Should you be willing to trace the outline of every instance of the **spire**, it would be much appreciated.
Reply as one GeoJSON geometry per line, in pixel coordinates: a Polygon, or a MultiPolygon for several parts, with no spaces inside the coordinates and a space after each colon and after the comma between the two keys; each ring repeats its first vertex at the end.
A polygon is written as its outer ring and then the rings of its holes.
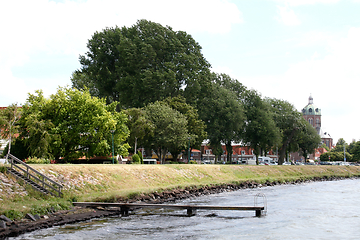
{"type": "Polygon", "coordinates": [[[309,104],[313,104],[313,99],[311,95],[311,93],[309,99],[309,104]]]}

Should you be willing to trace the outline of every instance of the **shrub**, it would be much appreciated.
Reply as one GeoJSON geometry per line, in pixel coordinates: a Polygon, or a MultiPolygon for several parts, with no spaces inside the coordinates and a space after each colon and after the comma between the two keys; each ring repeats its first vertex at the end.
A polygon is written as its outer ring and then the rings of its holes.
{"type": "Polygon", "coordinates": [[[139,155],[138,154],[134,154],[132,157],[132,162],[136,164],[140,164],[141,163],[141,159],[139,155]]]}
{"type": "Polygon", "coordinates": [[[196,164],[198,163],[194,160],[190,160],[190,164],[196,164]]]}
{"type": "Polygon", "coordinates": [[[138,156],[139,154],[141,164],[144,164],[143,160],[143,156],[141,152],[139,150],[138,152],[138,156]]]}
{"type": "Polygon", "coordinates": [[[39,158],[35,157],[30,157],[28,158],[24,161],[28,164],[50,164],[50,160],[48,159],[39,158]]]}

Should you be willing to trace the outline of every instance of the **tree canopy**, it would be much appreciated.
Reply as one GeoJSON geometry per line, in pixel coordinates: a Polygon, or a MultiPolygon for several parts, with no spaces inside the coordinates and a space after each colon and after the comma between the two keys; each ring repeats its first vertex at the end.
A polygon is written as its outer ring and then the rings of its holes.
{"type": "Polygon", "coordinates": [[[128,139],[128,143],[129,143],[131,147],[134,146],[134,151],[132,152],[136,153],[137,151],[137,146],[141,145],[139,146],[145,147],[150,138],[153,137],[154,133],[154,126],[152,122],[147,118],[145,110],[142,108],[129,108],[124,111],[128,116],[128,120],[126,124],[128,126],[130,133],[130,135],[128,139]]]}
{"type": "Polygon", "coordinates": [[[294,152],[300,150],[296,141],[296,135],[300,133],[304,128],[304,122],[300,112],[296,110],[294,106],[290,103],[286,101],[277,99],[272,99],[268,98],[267,100],[272,107],[271,111],[273,112],[273,117],[277,127],[279,128],[281,135],[281,143],[279,149],[280,152],[279,157],[279,164],[283,163],[287,152],[294,152]]]}
{"type": "Polygon", "coordinates": [[[177,96],[179,97],[169,98],[168,98],[161,102],[163,102],[167,104],[172,108],[178,111],[186,117],[187,123],[187,129],[190,139],[190,147],[200,149],[201,144],[203,140],[207,137],[207,133],[205,130],[206,126],[204,122],[201,120],[197,109],[189,104],[186,103],[186,99],[181,96],[177,96]]]}
{"type": "MultiPolygon", "coordinates": [[[[81,68],[74,72],[71,79],[74,87],[78,89],[86,89],[93,96],[105,98],[108,103],[118,102],[118,110],[127,109],[130,134],[129,142],[136,148],[138,139],[142,146],[153,147],[162,158],[165,151],[170,151],[175,158],[178,152],[186,147],[186,139],[190,138],[192,147],[198,148],[205,137],[209,139],[214,152],[219,156],[223,153],[221,145],[225,143],[228,155],[226,160],[230,161],[233,142],[240,142],[253,148],[256,156],[275,148],[280,150],[280,165],[288,152],[301,150],[305,153],[312,151],[312,147],[318,144],[318,140],[306,123],[299,112],[289,103],[283,100],[273,99],[263,99],[256,91],[248,90],[243,84],[227,75],[210,72],[210,65],[201,53],[201,47],[188,33],[181,31],[174,31],[171,27],[162,25],[146,20],[139,20],[136,24],[130,27],[121,27],[107,28],[100,32],[95,32],[87,44],[88,51],[80,57],[81,68]],[[179,124],[178,129],[173,124],[179,124]],[[163,141],[166,137],[168,142],[163,141]]],[[[42,122],[44,127],[51,123],[42,122]]]]}
{"type": "Polygon", "coordinates": [[[122,108],[143,107],[150,103],[170,97],[181,95],[184,89],[192,85],[200,75],[208,74],[210,65],[203,56],[201,52],[201,47],[188,33],[181,31],[175,31],[170,27],[164,27],[159,24],[145,20],[140,20],[130,28],[124,27],[107,28],[100,32],[96,32],[89,41],[87,45],[89,51],[84,55],[80,56],[81,69],[75,71],[72,78],[73,86],[79,89],[86,87],[96,96],[107,98],[108,102],[119,101],[122,108]]]}
{"type": "Polygon", "coordinates": [[[111,154],[112,147],[111,140],[111,130],[115,130],[114,134],[115,152],[121,154],[126,154],[128,146],[125,141],[128,136],[128,129],[125,124],[126,120],[126,116],[124,113],[115,111],[116,103],[106,105],[104,100],[92,96],[86,91],[81,91],[69,88],[59,88],[56,94],[51,95],[50,99],[46,99],[41,91],[37,91],[34,95],[30,94],[26,103],[23,107],[23,112],[19,123],[22,131],[21,136],[29,150],[31,156],[42,157],[53,157],[58,160],[69,161],[85,156],[89,158],[93,156],[106,156],[111,154]]]}
{"type": "Polygon", "coordinates": [[[297,141],[299,148],[303,156],[305,160],[309,154],[313,154],[315,151],[315,149],[319,147],[321,143],[321,139],[316,130],[311,124],[304,119],[301,120],[305,123],[302,124],[303,128],[300,132],[297,137],[298,137],[297,141]]]}
{"type": "Polygon", "coordinates": [[[214,151],[219,157],[222,153],[221,145],[222,143],[226,145],[228,154],[227,158],[229,162],[232,151],[231,146],[232,142],[240,142],[243,136],[245,116],[243,106],[238,100],[236,93],[228,89],[223,87],[217,81],[212,81],[202,89],[202,95],[197,102],[201,117],[206,125],[206,129],[210,143],[214,151]]]}
{"type": "Polygon", "coordinates": [[[178,111],[172,108],[168,105],[158,101],[157,102],[148,104],[145,108],[146,116],[153,125],[154,129],[154,133],[152,138],[150,139],[151,147],[156,153],[159,159],[164,164],[166,152],[170,151],[176,155],[172,157],[176,158],[180,150],[184,149],[186,145],[189,135],[187,131],[187,120],[185,116],[178,111]]]}
{"type": "Polygon", "coordinates": [[[246,125],[245,129],[244,140],[250,147],[254,149],[254,153],[257,159],[258,164],[258,156],[263,152],[267,152],[274,148],[279,146],[281,137],[280,133],[280,129],[277,127],[273,117],[273,113],[271,107],[268,102],[264,101],[261,97],[255,90],[247,92],[244,103],[246,115],[246,125]]]}

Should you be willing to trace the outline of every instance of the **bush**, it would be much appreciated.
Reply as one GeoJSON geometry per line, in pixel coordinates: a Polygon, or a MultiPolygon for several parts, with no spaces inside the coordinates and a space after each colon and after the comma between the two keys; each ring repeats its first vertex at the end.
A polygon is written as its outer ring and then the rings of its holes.
{"type": "Polygon", "coordinates": [[[194,160],[190,160],[190,164],[196,164],[198,163],[194,160]]]}
{"type": "Polygon", "coordinates": [[[138,154],[140,158],[141,164],[144,164],[143,160],[143,156],[141,152],[139,151],[138,150],[138,154]]]}
{"type": "Polygon", "coordinates": [[[39,158],[35,157],[30,157],[28,158],[24,161],[28,164],[50,164],[50,160],[48,159],[39,158]]]}
{"type": "Polygon", "coordinates": [[[141,159],[139,155],[138,154],[134,154],[132,157],[132,162],[136,164],[141,164],[141,159]]]}

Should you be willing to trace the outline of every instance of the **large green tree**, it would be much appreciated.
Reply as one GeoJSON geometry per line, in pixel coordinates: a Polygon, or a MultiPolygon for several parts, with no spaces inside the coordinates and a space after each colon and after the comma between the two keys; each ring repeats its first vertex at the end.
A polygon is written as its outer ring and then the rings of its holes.
{"type": "Polygon", "coordinates": [[[315,151],[315,149],[319,148],[321,143],[321,139],[315,128],[309,123],[304,119],[302,119],[303,123],[302,125],[303,127],[299,133],[297,137],[297,143],[299,147],[300,150],[305,160],[309,154],[313,154],[315,151]]]}
{"type": "Polygon", "coordinates": [[[348,146],[348,145],[344,139],[343,138],[339,138],[337,142],[335,147],[332,149],[331,150],[331,151],[336,152],[344,152],[344,148],[345,146],[345,150],[347,150],[348,146]]]}
{"type": "Polygon", "coordinates": [[[161,163],[164,163],[166,153],[171,150],[175,154],[174,159],[180,151],[180,150],[185,148],[186,146],[189,135],[187,131],[187,121],[185,116],[178,111],[172,108],[167,104],[157,101],[157,102],[148,104],[145,108],[146,116],[152,124],[154,128],[154,136],[150,139],[151,147],[156,153],[161,163]]]}
{"type": "Polygon", "coordinates": [[[107,98],[108,102],[119,101],[123,108],[146,106],[149,103],[183,94],[184,88],[193,86],[195,81],[203,75],[208,73],[210,65],[203,56],[201,52],[201,47],[188,33],[181,31],[175,31],[170,27],[164,27],[159,24],[145,20],[139,20],[136,24],[128,28],[124,27],[107,28],[100,32],[96,32],[88,42],[88,52],[80,57],[81,68],[73,73],[72,79],[73,85],[79,89],[87,87],[94,95],[107,98]]]}
{"type": "Polygon", "coordinates": [[[24,107],[20,123],[22,130],[22,137],[29,149],[31,156],[44,157],[53,157],[58,160],[60,159],[66,162],[85,156],[88,158],[94,156],[106,156],[111,154],[112,146],[112,138],[111,130],[115,130],[114,135],[114,140],[115,152],[119,154],[126,154],[128,146],[124,142],[128,136],[128,129],[125,124],[126,120],[126,115],[115,110],[117,103],[106,105],[105,100],[93,97],[86,91],[81,91],[69,88],[59,88],[56,94],[51,95],[50,99],[46,99],[41,91],[37,91],[36,94],[30,94],[24,107]]]}
{"type": "Polygon", "coordinates": [[[206,126],[204,122],[200,119],[198,112],[198,110],[189,104],[187,104],[186,99],[181,96],[177,96],[179,97],[169,98],[165,99],[163,102],[167,104],[172,108],[178,111],[186,117],[187,121],[187,130],[189,134],[190,140],[190,147],[200,149],[202,141],[207,137],[207,134],[205,130],[206,126]]]}
{"type": "Polygon", "coordinates": [[[279,155],[279,165],[283,164],[287,152],[294,152],[300,150],[296,141],[296,135],[300,133],[303,128],[304,130],[304,123],[302,120],[303,118],[300,112],[296,110],[294,106],[290,103],[286,101],[277,99],[272,99],[268,98],[267,101],[272,107],[271,111],[273,112],[273,117],[277,127],[279,128],[281,135],[281,142],[279,150],[280,154],[279,155]]]}
{"type": "Polygon", "coordinates": [[[151,121],[149,121],[143,108],[130,108],[123,111],[128,115],[128,119],[127,123],[126,123],[130,131],[130,135],[128,139],[129,144],[134,147],[134,153],[138,152],[137,151],[137,146],[141,145],[139,146],[145,147],[145,145],[148,141],[147,140],[152,137],[153,137],[154,130],[154,126],[151,121]]]}
{"type": "Polygon", "coordinates": [[[206,125],[206,129],[211,147],[216,150],[219,159],[222,153],[221,144],[225,144],[227,151],[227,161],[231,161],[232,149],[231,142],[238,142],[242,139],[244,128],[245,116],[242,103],[238,99],[236,93],[224,87],[215,81],[213,81],[202,87],[201,96],[197,102],[199,113],[206,125]]]}
{"type": "Polygon", "coordinates": [[[262,154],[262,152],[267,152],[272,149],[276,148],[280,144],[281,138],[280,131],[275,122],[273,118],[273,113],[271,108],[268,102],[264,101],[256,91],[252,90],[247,92],[246,96],[244,99],[244,105],[246,116],[246,124],[244,138],[244,142],[248,144],[254,151],[256,157],[256,161],[258,165],[258,156],[262,154]]]}

